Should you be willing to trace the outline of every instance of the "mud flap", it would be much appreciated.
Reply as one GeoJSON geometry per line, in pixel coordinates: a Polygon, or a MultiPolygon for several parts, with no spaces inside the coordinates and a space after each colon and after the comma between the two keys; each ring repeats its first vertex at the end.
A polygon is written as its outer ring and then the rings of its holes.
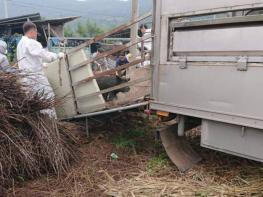
{"type": "Polygon", "coordinates": [[[177,133],[178,128],[177,124],[173,124],[175,125],[168,126],[160,130],[160,134],[163,145],[168,155],[171,160],[178,168],[181,172],[184,172],[191,168],[200,161],[201,161],[201,157],[194,151],[185,137],[179,137],[177,133]]]}

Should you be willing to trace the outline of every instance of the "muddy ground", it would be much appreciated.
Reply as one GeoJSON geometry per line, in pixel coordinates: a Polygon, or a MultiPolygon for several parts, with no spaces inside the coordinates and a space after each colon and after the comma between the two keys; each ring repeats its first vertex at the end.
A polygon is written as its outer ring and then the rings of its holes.
{"type": "Polygon", "coordinates": [[[155,128],[156,116],[148,117],[142,113],[134,112],[125,112],[125,113],[110,115],[89,120],[91,134],[90,139],[85,139],[84,131],[81,138],[80,149],[82,153],[77,164],[76,162],[68,174],[57,177],[50,175],[43,175],[43,177],[37,180],[22,180],[8,191],[8,196],[17,196],[26,197],[35,196],[39,197],[50,196],[58,197],[63,196],[87,196],[91,197],[106,196],[156,197],[167,196],[199,196],[203,197],[208,196],[263,196],[263,165],[259,163],[217,152],[203,148],[199,146],[200,141],[198,133],[198,129],[191,131],[189,140],[196,150],[202,156],[203,161],[194,168],[185,173],[180,173],[174,165],[169,160],[160,142],[156,137],[155,128]]]}

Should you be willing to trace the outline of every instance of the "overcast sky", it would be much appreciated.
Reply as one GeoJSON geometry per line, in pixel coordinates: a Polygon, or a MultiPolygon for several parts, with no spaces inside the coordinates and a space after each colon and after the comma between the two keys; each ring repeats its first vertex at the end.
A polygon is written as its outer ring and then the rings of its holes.
{"type": "MultiPolygon", "coordinates": [[[[40,12],[42,16],[48,17],[48,18],[52,17],[65,16],[77,16],[75,15],[81,16],[84,18],[91,17],[96,18],[107,17],[122,17],[126,18],[130,16],[131,4],[131,0],[8,0],[8,5],[9,15],[10,17],[40,12]]],[[[140,11],[142,12],[151,11],[151,6],[152,0],[139,0],[140,7],[140,11]]],[[[0,0],[0,17],[3,18],[4,16],[4,0],[0,0]]]]}

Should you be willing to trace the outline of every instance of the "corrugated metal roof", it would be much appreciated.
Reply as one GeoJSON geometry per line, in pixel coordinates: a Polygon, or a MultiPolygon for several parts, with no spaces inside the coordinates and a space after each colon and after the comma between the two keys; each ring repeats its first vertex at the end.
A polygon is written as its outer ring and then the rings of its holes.
{"type": "Polygon", "coordinates": [[[38,13],[35,14],[25,15],[17,17],[9,18],[5,19],[1,19],[0,22],[0,26],[14,26],[21,25],[29,19],[31,21],[38,25],[42,24],[48,24],[55,25],[69,22],[74,20],[80,17],[76,16],[68,17],[59,18],[49,19],[43,19],[42,21],[40,14],[38,13]]]}
{"type": "Polygon", "coordinates": [[[70,17],[57,18],[51,19],[41,20],[33,21],[34,23],[39,24],[46,24],[50,23],[51,24],[55,24],[66,23],[74,20],[81,17],[77,16],[72,16],[70,17]]]}
{"type": "Polygon", "coordinates": [[[41,17],[39,13],[35,13],[33,14],[25,15],[16,17],[1,19],[0,20],[0,25],[8,25],[9,23],[13,23],[24,22],[28,20],[28,19],[32,20],[30,21],[41,20],[41,17]]]}

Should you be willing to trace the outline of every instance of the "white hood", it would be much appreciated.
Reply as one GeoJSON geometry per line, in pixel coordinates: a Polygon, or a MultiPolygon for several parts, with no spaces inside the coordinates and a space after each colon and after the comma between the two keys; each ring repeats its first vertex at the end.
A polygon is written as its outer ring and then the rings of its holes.
{"type": "Polygon", "coordinates": [[[0,53],[2,54],[6,54],[7,50],[7,46],[6,42],[5,42],[1,40],[0,41],[0,53]]]}

